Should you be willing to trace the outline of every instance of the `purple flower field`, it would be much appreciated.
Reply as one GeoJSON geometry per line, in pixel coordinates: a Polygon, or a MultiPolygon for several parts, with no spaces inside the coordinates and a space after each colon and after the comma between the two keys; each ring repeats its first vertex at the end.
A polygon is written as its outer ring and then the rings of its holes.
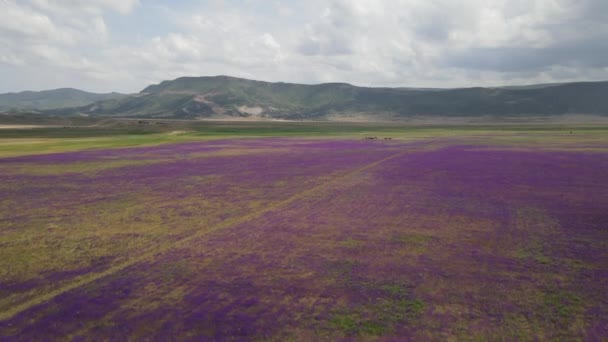
{"type": "Polygon", "coordinates": [[[232,139],[153,146],[0,158],[0,321],[0,340],[46,340],[69,339],[102,340],[438,340],[573,340],[600,341],[608,339],[608,153],[603,145],[592,151],[563,150],[521,146],[510,149],[488,143],[441,139],[414,142],[276,138],[232,139]]]}

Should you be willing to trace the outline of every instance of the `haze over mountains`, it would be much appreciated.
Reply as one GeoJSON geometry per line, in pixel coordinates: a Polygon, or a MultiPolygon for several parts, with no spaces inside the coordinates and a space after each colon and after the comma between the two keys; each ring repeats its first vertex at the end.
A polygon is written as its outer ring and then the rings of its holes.
{"type": "Polygon", "coordinates": [[[298,120],[340,120],[359,119],[383,121],[419,117],[470,117],[485,116],[500,117],[553,116],[567,114],[582,114],[608,116],[608,82],[589,82],[484,88],[480,87],[448,89],[401,88],[381,88],[359,87],[344,83],[330,83],[314,85],[263,82],[224,76],[209,77],[184,77],[148,86],[137,94],[93,94],[71,89],[0,95],[0,110],[15,109],[39,109],[43,114],[109,117],[172,118],[189,119],[275,119],[298,120]]]}
{"type": "Polygon", "coordinates": [[[114,93],[101,94],[88,92],[71,88],[63,88],[59,89],[40,91],[26,91],[15,93],[0,94],[0,111],[4,111],[14,109],[33,109],[40,110],[83,106],[102,100],[119,98],[125,96],[124,94],[114,93]]]}

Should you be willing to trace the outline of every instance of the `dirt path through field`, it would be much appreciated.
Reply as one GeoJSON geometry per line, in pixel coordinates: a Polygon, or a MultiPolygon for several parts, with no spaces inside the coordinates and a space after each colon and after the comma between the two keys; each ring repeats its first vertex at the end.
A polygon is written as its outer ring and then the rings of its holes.
{"type": "MultiPolygon", "coordinates": [[[[249,214],[227,220],[208,229],[195,233],[176,242],[162,247],[126,261],[98,273],[84,275],[75,279],[72,283],[62,286],[54,290],[15,306],[5,311],[0,313],[0,321],[8,320],[21,313],[31,308],[49,301],[60,295],[77,288],[84,286],[107,276],[114,274],[140,262],[148,260],[161,253],[187,245],[191,241],[213,232],[220,230],[258,218],[267,213],[287,206],[296,201],[303,199],[336,183],[370,169],[392,159],[398,158],[413,151],[408,148],[404,151],[397,152],[389,156],[347,172],[336,176],[324,183],[318,185],[284,200],[280,201],[261,210],[253,212],[249,214]]],[[[421,146],[416,144],[415,149],[421,146]]]]}
{"type": "Polygon", "coordinates": [[[44,128],[59,127],[61,126],[51,125],[0,125],[0,129],[25,129],[40,128],[44,128]]]}

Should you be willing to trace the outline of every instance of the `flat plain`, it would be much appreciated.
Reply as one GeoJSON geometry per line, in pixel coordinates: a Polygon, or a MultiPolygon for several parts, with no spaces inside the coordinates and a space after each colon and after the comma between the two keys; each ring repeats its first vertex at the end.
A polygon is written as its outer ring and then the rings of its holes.
{"type": "Polygon", "coordinates": [[[142,127],[5,129],[0,134],[0,340],[84,339],[89,340],[188,340],[579,340],[598,341],[608,339],[608,127],[593,126],[494,126],[460,127],[371,125],[207,123],[192,127],[186,125],[142,127]]]}

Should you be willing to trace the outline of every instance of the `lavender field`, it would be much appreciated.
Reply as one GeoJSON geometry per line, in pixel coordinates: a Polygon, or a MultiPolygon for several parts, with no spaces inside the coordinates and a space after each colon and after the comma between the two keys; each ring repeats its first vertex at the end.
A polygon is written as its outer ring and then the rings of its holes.
{"type": "Polygon", "coordinates": [[[514,134],[507,136],[442,137],[367,141],[360,138],[289,138],[221,139],[148,146],[0,157],[0,340],[198,340],[477,340],[481,341],[572,340],[597,341],[608,340],[608,137],[581,140],[551,134],[540,138],[514,134]]]}

